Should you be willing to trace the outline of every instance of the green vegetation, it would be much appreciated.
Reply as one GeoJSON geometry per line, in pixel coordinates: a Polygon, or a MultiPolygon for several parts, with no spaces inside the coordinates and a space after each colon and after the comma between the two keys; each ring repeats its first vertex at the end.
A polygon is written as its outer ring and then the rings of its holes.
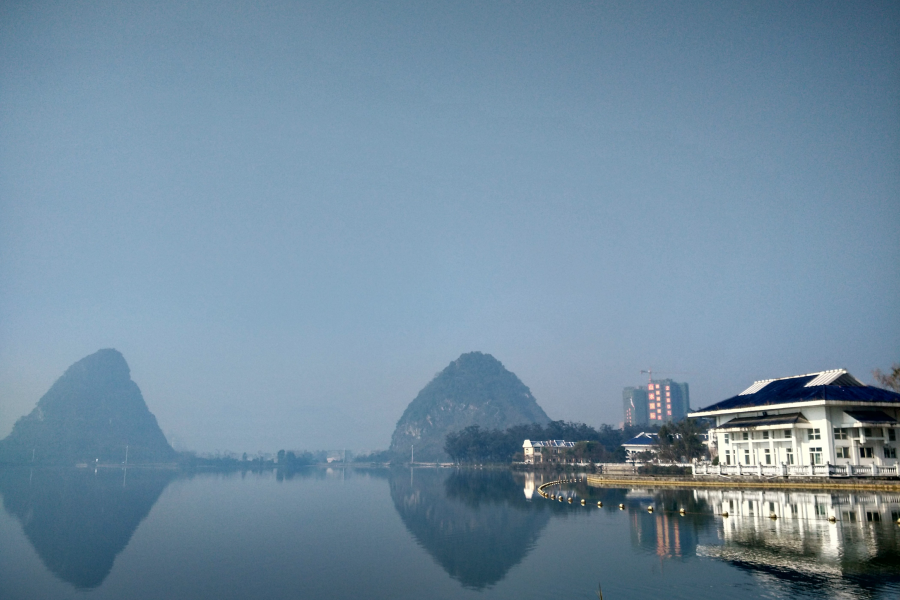
{"type": "Polygon", "coordinates": [[[695,458],[700,458],[706,451],[699,434],[703,433],[695,420],[687,418],[679,422],[665,424],[660,429],[657,443],[659,450],[658,456],[661,461],[688,462],[695,458]]]}
{"type": "Polygon", "coordinates": [[[892,366],[891,373],[887,374],[883,373],[880,369],[873,370],[873,375],[878,385],[882,387],[896,392],[900,392],[900,363],[894,363],[892,366]]]}
{"type": "Polygon", "coordinates": [[[277,454],[277,464],[279,468],[288,469],[297,468],[314,464],[315,458],[311,452],[301,452],[299,456],[294,452],[292,451],[279,450],[277,454]]]}
{"type": "Polygon", "coordinates": [[[549,419],[526,386],[491,355],[478,352],[471,352],[460,356],[428,383],[408,406],[398,423],[392,437],[390,453],[394,460],[411,460],[411,447],[415,445],[415,461],[420,462],[447,461],[450,457],[445,451],[445,436],[451,432],[457,432],[474,425],[490,429],[503,430],[515,425],[548,423],[549,419]]]}
{"type": "Polygon", "coordinates": [[[575,447],[565,451],[564,457],[577,462],[625,462],[625,451],[620,445],[642,430],[632,426],[620,430],[604,424],[598,430],[585,424],[553,421],[545,425],[536,424],[512,426],[504,430],[492,429],[483,429],[476,425],[467,427],[461,431],[447,434],[445,440],[445,450],[455,463],[508,463],[517,458],[521,460],[523,440],[564,440],[577,442],[575,447]]]}

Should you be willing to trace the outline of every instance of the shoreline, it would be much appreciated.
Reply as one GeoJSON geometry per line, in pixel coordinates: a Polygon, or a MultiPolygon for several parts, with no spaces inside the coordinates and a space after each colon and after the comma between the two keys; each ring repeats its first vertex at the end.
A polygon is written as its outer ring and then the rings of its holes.
{"type": "Polygon", "coordinates": [[[714,488],[794,489],[833,491],[889,491],[900,492],[900,481],[894,480],[865,481],[857,480],[829,480],[819,481],[812,478],[770,480],[754,478],[740,479],[721,479],[686,477],[629,475],[625,476],[586,474],[585,479],[590,487],[613,487],[625,485],[638,485],[647,487],[714,488]]]}

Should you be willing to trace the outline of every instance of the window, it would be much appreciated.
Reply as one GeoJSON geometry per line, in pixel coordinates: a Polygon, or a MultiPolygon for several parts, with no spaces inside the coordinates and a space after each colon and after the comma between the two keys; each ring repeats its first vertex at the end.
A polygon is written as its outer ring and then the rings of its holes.
{"type": "Polygon", "coordinates": [[[730,450],[725,450],[725,464],[727,465],[731,465],[731,457],[730,450]]]}
{"type": "Polygon", "coordinates": [[[896,448],[889,446],[884,446],[884,458],[896,459],[897,455],[896,448]]]}
{"type": "Polygon", "coordinates": [[[822,447],[810,447],[810,463],[813,465],[817,465],[822,464],[822,447]]]}
{"type": "Polygon", "coordinates": [[[749,440],[749,433],[747,432],[743,432],[742,435],[742,440],[746,441],[749,440]]]}
{"type": "Polygon", "coordinates": [[[763,431],[762,434],[762,439],[767,440],[769,439],[769,431],[763,431]]]}
{"type": "Polygon", "coordinates": [[[872,429],[870,428],[863,428],[863,435],[866,437],[872,437],[872,429]]]}
{"type": "Polygon", "coordinates": [[[856,513],[852,511],[844,511],[842,515],[842,520],[849,523],[853,523],[857,522],[856,513]]]}
{"type": "Polygon", "coordinates": [[[808,430],[808,440],[812,441],[815,440],[821,440],[820,429],[816,428],[812,429],[808,430]]]}
{"type": "Polygon", "coordinates": [[[889,441],[896,441],[896,431],[893,429],[887,429],[887,436],[889,441]]]}
{"type": "Polygon", "coordinates": [[[868,522],[881,522],[880,513],[867,511],[866,513],[866,517],[868,522]]]}
{"type": "Polygon", "coordinates": [[[836,447],[836,457],[840,459],[850,459],[850,448],[846,447],[836,447]]]}
{"type": "Polygon", "coordinates": [[[839,440],[845,440],[849,439],[849,434],[846,428],[835,428],[834,433],[834,439],[839,440]]]}
{"type": "Polygon", "coordinates": [[[815,516],[823,518],[827,517],[827,506],[824,504],[815,504],[815,516]]]}
{"type": "Polygon", "coordinates": [[[790,439],[792,436],[791,430],[785,430],[784,433],[784,437],[790,439]]]}
{"type": "Polygon", "coordinates": [[[764,449],[764,454],[765,464],[768,465],[772,464],[771,459],[771,454],[769,449],[764,449]]]}
{"type": "Polygon", "coordinates": [[[794,463],[794,456],[792,448],[788,447],[787,449],[786,447],[786,454],[787,464],[789,465],[793,465],[794,463]]]}
{"type": "Polygon", "coordinates": [[[874,453],[872,447],[860,447],[859,450],[860,454],[860,458],[873,458],[874,453]]]}
{"type": "Polygon", "coordinates": [[[750,465],[751,463],[751,458],[749,449],[745,449],[744,452],[744,464],[746,465],[750,465]]]}
{"type": "Polygon", "coordinates": [[[725,433],[724,436],[724,443],[725,445],[729,445],[730,443],[730,435],[729,433],[725,433]]]}

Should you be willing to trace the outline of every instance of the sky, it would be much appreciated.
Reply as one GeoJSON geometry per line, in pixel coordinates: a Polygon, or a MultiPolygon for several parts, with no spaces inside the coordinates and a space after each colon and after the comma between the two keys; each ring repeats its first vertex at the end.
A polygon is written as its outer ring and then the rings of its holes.
{"type": "Polygon", "coordinates": [[[900,358],[900,5],[890,2],[99,2],[7,2],[0,3],[0,438],[28,411],[70,364],[103,347],[121,350],[157,422],[176,447],[204,452],[385,448],[404,408],[434,375],[465,351],[489,352],[522,379],[551,418],[598,424],[622,422],[622,387],[645,382],[644,368],[689,384],[694,409],[731,396],[760,379],[845,367],[864,382],[900,358]]]}

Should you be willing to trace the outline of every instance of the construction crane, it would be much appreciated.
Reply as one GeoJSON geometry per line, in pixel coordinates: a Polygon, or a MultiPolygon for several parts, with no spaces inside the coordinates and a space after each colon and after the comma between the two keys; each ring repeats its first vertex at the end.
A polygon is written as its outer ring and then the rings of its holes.
{"type": "MultiPolygon", "coordinates": [[[[657,371],[657,374],[674,375],[688,375],[691,373],[681,372],[671,372],[663,371],[661,372],[657,371]]],[[[651,367],[650,369],[640,371],[640,374],[648,374],[648,384],[652,382],[652,375],[653,371],[651,367]]]]}

